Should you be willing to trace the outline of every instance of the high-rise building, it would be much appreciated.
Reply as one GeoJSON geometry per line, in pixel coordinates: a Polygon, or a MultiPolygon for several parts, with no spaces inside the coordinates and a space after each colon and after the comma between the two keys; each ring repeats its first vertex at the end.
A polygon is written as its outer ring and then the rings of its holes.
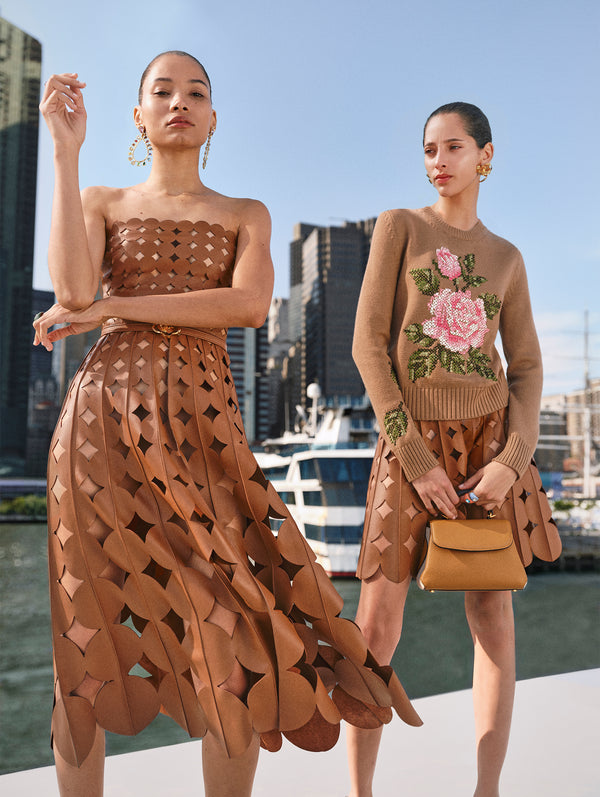
{"type": "Polygon", "coordinates": [[[41,43],[4,19],[0,18],[0,475],[21,474],[25,471],[27,416],[32,341],[31,314],[35,212],[41,67],[41,43]]]}
{"type": "Polygon", "coordinates": [[[364,386],[352,359],[351,352],[355,313],[368,255],[375,219],[356,222],[346,222],[341,226],[323,227],[301,223],[295,226],[290,252],[291,284],[289,306],[290,336],[294,351],[288,364],[288,378],[291,382],[290,393],[292,403],[306,406],[306,388],[312,382],[319,382],[324,404],[341,405],[360,401],[364,393],[364,386]]]}
{"type": "Polygon", "coordinates": [[[231,367],[247,439],[252,444],[265,439],[269,433],[269,388],[266,376],[268,353],[268,322],[259,328],[229,328],[227,338],[227,346],[231,367]]]}
{"type": "MultiPolygon", "coordinates": [[[[31,356],[28,409],[27,439],[25,472],[27,476],[36,477],[45,476],[49,446],[60,410],[59,385],[53,373],[53,353],[40,346],[32,348],[31,356]]],[[[47,310],[54,302],[54,292],[33,289],[32,294],[31,321],[38,312],[47,310]]]]}
{"type": "MultiPolygon", "coordinates": [[[[53,372],[53,352],[46,349],[42,346],[32,347],[30,365],[30,383],[40,379],[45,379],[52,376],[53,372]]],[[[30,324],[38,312],[43,312],[49,309],[55,302],[54,294],[52,291],[33,289],[31,295],[31,303],[30,324]]],[[[33,339],[33,328],[30,328],[30,344],[33,339]]]]}
{"type": "Polygon", "coordinates": [[[272,299],[267,321],[268,327],[268,348],[267,375],[269,394],[269,407],[268,414],[269,420],[268,437],[277,437],[290,428],[290,412],[287,370],[290,346],[289,299],[276,297],[272,299]]]}

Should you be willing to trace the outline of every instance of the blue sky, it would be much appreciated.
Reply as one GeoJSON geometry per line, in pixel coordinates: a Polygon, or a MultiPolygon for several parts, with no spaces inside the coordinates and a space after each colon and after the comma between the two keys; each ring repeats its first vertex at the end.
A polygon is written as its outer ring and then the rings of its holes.
{"type": "MultiPolygon", "coordinates": [[[[152,56],[166,49],[184,49],[201,58],[211,77],[218,124],[204,181],[225,194],[256,197],[267,203],[273,218],[273,253],[276,270],[275,295],[288,295],[288,247],[294,223],[303,221],[326,225],[370,217],[389,207],[417,207],[432,203],[436,198],[425,177],[421,148],[422,124],[431,110],[456,98],[480,105],[490,118],[496,150],[493,174],[482,187],[479,216],[490,229],[514,242],[523,252],[528,269],[533,304],[544,355],[546,394],[582,387],[583,313],[590,309],[591,351],[598,356],[600,333],[600,202],[597,190],[599,106],[595,92],[600,74],[600,4],[595,0],[503,0],[494,4],[480,0],[430,0],[426,3],[342,0],[266,1],[190,0],[84,3],[67,0],[0,0],[0,14],[43,42],[43,74],[76,70],[87,83],[88,136],[81,155],[81,184],[127,185],[140,181],[144,170],[129,165],[126,152],[136,133],[132,119],[140,73],[152,56]]],[[[51,142],[44,127],[41,132],[34,286],[50,289],[45,260],[53,178],[51,142]]],[[[591,376],[600,376],[600,358],[592,361],[591,376]]]]}

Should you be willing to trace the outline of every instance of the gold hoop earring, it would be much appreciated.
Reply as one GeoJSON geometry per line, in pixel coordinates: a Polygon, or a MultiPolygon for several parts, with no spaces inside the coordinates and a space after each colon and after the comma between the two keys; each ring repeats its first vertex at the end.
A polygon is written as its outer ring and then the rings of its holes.
{"type": "Polygon", "coordinates": [[[151,161],[152,155],[152,146],[147,136],[145,127],[142,126],[138,127],[139,133],[138,137],[134,140],[129,149],[128,159],[133,166],[144,166],[151,161]],[[146,154],[141,160],[136,160],[134,156],[135,150],[140,143],[144,144],[146,150],[146,154]]]}
{"type": "Polygon", "coordinates": [[[484,182],[492,171],[492,165],[488,163],[489,164],[478,164],[476,167],[476,171],[480,176],[480,183],[484,182]]]}
{"type": "Polygon", "coordinates": [[[210,128],[206,142],[205,147],[202,166],[203,170],[206,168],[210,147],[212,137],[215,129],[214,128],[210,128]]]}
{"type": "Polygon", "coordinates": [[[430,183],[431,185],[432,183],[432,181],[428,173],[426,173],[427,178],[430,183]]]}

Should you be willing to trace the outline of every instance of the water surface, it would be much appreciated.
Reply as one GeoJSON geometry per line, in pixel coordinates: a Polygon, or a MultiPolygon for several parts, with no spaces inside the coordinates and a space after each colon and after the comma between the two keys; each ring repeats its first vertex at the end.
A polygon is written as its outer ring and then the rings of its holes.
{"type": "MultiPolygon", "coordinates": [[[[43,766],[53,762],[49,742],[49,728],[52,703],[52,674],[46,555],[46,530],[43,524],[0,524],[0,773],[43,766]]],[[[600,573],[556,573],[537,574],[531,577],[525,591],[514,595],[517,630],[517,675],[522,679],[600,666],[600,626],[598,619],[600,573]]],[[[472,644],[464,615],[462,594],[424,593],[414,587],[409,592],[402,640],[392,662],[410,696],[414,698],[470,687],[472,667],[472,644]]],[[[152,725],[136,737],[108,736],[108,752],[113,754],[186,741],[190,737],[169,718],[160,715],[152,725]]],[[[334,584],[345,599],[344,616],[354,618],[360,586],[357,580],[338,580],[334,584]]]]}

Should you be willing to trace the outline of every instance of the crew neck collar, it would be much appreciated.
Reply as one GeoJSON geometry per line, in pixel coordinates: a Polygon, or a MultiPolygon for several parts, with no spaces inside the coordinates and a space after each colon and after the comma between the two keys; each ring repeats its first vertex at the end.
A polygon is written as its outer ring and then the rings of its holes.
{"type": "Polygon", "coordinates": [[[487,232],[487,229],[479,219],[471,229],[467,230],[460,229],[453,226],[444,221],[440,215],[429,206],[420,209],[426,220],[432,227],[439,229],[456,238],[464,240],[474,240],[480,237],[487,232]]]}

